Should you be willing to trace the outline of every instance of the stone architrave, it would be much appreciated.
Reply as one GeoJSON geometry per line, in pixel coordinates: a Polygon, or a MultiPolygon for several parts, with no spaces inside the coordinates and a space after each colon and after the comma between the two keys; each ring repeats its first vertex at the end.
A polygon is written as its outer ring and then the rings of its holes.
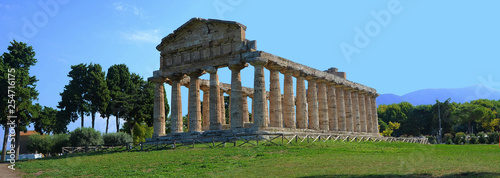
{"type": "Polygon", "coordinates": [[[281,94],[279,76],[279,69],[271,68],[270,73],[270,95],[269,100],[270,118],[270,126],[273,127],[283,127],[282,107],[281,98],[281,94]]]}
{"type": "Polygon", "coordinates": [[[210,105],[209,103],[210,117],[210,121],[209,130],[221,130],[222,128],[222,123],[220,119],[221,118],[220,105],[220,89],[218,76],[217,72],[217,68],[213,67],[208,67],[204,70],[209,73],[210,73],[210,93],[209,97],[210,105]]]}
{"type": "Polygon", "coordinates": [[[334,131],[338,131],[338,119],[337,110],[336,91],[335,87],[333,83],[328,83],[327,88],[327,95],[328,109],[329,129],[329,130],[334,131]]]}
{"type": "Polygon", "coordinates": [[[345,105],[344,96],[344,92],[343,88],[339,85],[336,85],[335,87],[336,93],[337,105],[338,123],[338,130],[341,131],[346,131],[346,118],[345,105]]]}
{"type": "Polygon", "coordinates": [[[283,114],[284,126],[287,128],[296,128],[296,124],[294,119],[295,111],[294,95],[293,84],[293,80],[292,71],[288,70],[284,70],[284,85],[283,106],[283,114]]]}
{"type": "Polygon", "coordinates": [[[322,130],[329,130],[329,126],[328,109],[327,94],[326,83],[323,81],[317,83],[318,87],[318,99],[319,125],[319,129],[322,130]]]}
{"type": "Polygon", "coordinates": [[[353,120],[353,112],[352,102],[351,91],[350,89],[346,87],[347,88],[343,88],[344,90],[345,112],[346,116],[346,131],[348,132],[352,132],[354,131],[353,120]]]}
{"type": "Polygon", "coordinates": [[[171,104],[172,102],[171,111],[172,111],[171,116],[171,132],[174,133],[178,133],[183,132],[182,108],[182,103],[180,85],[180,81],[181,77],[173,77],[171,78],[172,82],[172,89],[171,104]]]}
{"type": "Polygon", "coordinates": [[[353,91],[351,95],[352,99],[353,115],[354,123],[353,121],[354,128],[353,132],[360,132],[360,109],[358,99],[358,91],[353,91]]]}
{"type": "Polygon", "coordinates": [[[308,127],[308,119],[307,100],[305,86],[305,78],[302,76],[298,76],[297,79],[297,84],[296,88],[297,92],[297,101],[296,106],[297,104],[296,116],[297,128],[300,129],[307,129],[308,127]]]}
{"type": "Polygon", "coordinates": [[[163,81],[159,81],[161,82],[155,82],[154,105],[154,111],[153,130],[154,128],[153,134],[154,132],[153,137],[157,137],[160,136],[165,135],[165,118],[164,93],[164,85],[163,81]]]}
{"type": "Polygon", "coordinates": [[[196,71],[189,74],[190,79],[189,92],[189,103],[188,107],[189,121],[189,126],[188,130],[191,132],[200,132],[202,131],[201,122],[201,113],[200,92],[200,82],[199,78],[204,72],[200,71],[196,71]]]}
{"type": "Polygon", "coordinates": [[[264,129],[267,127],[266,121],[268,116],[267,111],[267,102],[265,84],[264,67],[267,63],[267,59],[263,58],[252,58],[247,61],[254,67],[254,96],[253,100],[254,104],[254,114],[253,112],[254,121],[253,128],[264,129]]]}
{"type": "MultiPolygon", "coordinates": [[[[239,128],[243,128],[244,126],[244,120],[243,118],[245,114],[244,109],[245,111],[243,100],[246,104],[246,97],[244,100],[243,98],[241,80],[240,72],[245,66],[245,65],[239,62],[237,63],[230,63],[229,67],[231,71],[231,91],[230,100],[231,98],[230,104],[231,112],[230,110],[231,122],[231,127],[232,129],[239,128]]],[[[247,117],[248,119],[248,115],[247,113],[247,117]]]]}
{"type": "Polygon", "coordinates": [[[308,83],[308,88],[307,92],[308,98],[307,97],[308,104],[309,124],[308,128],[314,130],[319,130],[319,118],[318,111],[317,88],[317,84],[316,79],[309,78],[308,83]]]}

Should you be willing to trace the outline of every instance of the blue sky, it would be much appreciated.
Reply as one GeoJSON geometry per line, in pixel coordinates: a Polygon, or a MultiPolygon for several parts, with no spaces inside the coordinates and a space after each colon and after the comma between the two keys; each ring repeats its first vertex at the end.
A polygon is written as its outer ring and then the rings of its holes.
{"type": "MultiPolygon", "coordinates": [[[[146,78],[159,68],[159,53],[155,48],[162,38],[193,17],[211,18],[237,21],[247,26],[246,39],[257,40],[257,49],[271,53],[320,70],[335,67],[347,73],[347,79],[375,88],[380,94],[391,93],[402,95],[419,89],[434,88],[458,88],[482,83],[500,90],[499,50],[500,26],[498,22],[500,2],[491,0],[478,2],[466,1],[415,1],[408,0],[352,1],[320,1],[310,2],[227,0],[187,1],[102,1],[41,0],[37,1],[0,1],[0,52],[6,52],[11,38],[26,42],[34,48],[38,62],[30,72],[38,77],[39,103],[45,106],[55,107],[61,98],[59,94],[70,80],[67,76],[71,65],[82,63],[99,63],[105,69],[114,64],[126,64],[130,70],[146,78]]],[[[244,86],[253,86],[252,67],[243,70],[242,78],[244,86]]],[[[221,70],[220,81],[230,83],[230,70],[221,70]]],[[[105,120],[97,119],[97,129],[104,131],[105,120]]],[[[183,88],[183,100],[187,103],[187,89],[183,88]]],[[[80,125],[78,121],[68,126],[72,130],[80,125]]],[[[114,132],[114,122],[112,118],[110,131],[114,132]]],[[[85,125],[90,127],[90,119],[86,119],[85,125]]],[[[170,87],[167,86],[167,95],[170,96],[170,87]]],[[[188,107],[184,103],[184,114],[188,107]]]]}

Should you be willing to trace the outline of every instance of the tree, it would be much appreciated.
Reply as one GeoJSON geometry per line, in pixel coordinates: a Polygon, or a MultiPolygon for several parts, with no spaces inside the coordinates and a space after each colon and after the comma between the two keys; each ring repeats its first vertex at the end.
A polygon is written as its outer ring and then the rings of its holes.
{"type": "Polygon", "coordinates": [[[119,129],[119,119],[120,115],[124,116],[130,108],[128,104],[128,100],[130,96],[127,95],[127,91],[129,91],[132,86],[132,83],[130,79],[130,73],[128,67],[124,64],[117,64],[119,65],[114,65],[109,68],[106,76],[106,80],[110,94],[110,98],[108,106],[106,112],[106,116],[108,120],[110,115],[114,115],[116,118],[116,124],[117,132],[119,129]]]}
{"type": "Polygon", "coordinates": [[[64,87],[64,91],[60,94],[62,98],[57,107],[64,111],[65,115],[71,122],[75,122],[78,118],[78,114],[81,118],[81,127],[84,127],[84,115],[89,115],[89,107],[87,102],[86,102],[84,97],[86,93],[86,84],[88,68],[86,64],[81,63],[81,64],[71,66],[71,70],[67,76],[71,78],[69,84],[64,87]]]}
{"type": "Polygon", "coordinates": [[[105,73],[102,71],[102,67],[98,64],[93,64],[91,63],[88,67],[88,72],[85,78],[85,89],[84,98],[87,103],[92,119],[92,128],[94,128],[95,122],[95,115],[97,111],[103,116],[106,112],[109,99],[110,99],[108,87],[106,83],[105,77],[105,73]]]}
{"type": "Polygon", "coordinates": [[[394,122],[389,122],[388,126],[382,133],[383,136],[391,136],[394,130],[396,130],[400,128],[400,123],[396,122],[392,123],[394,122]]]}
{"type": "Polygon", "coordinates": [[[55,126],[56,128],[56,116],[58,111],[57,110],[50,107],[43,106],[45,107],[42,108],[38,103],[34,106],[39,110],[37,117],[33,118],[34,127],[35,131],[43,135],[45,133],[49,134],[54,131],[55,126]]]}
{"type": "MultiPolygon", "coordinates": [[[[2,62],[1,71],[3,76],[1,80],[3,80],[0,89],[2,96],[7,96],[9,88],[6,84],[9,77],[8,73],[13,74],[15,79],[15,88],[10,88],[10,90],[14,92],[13,99],[16,108],[13,115],[18,116],[15,120],[16,127],[15,131],[16,135],[16,140],[19,140],[19,135],[20,131],[26,131],[26,127],[30,122],[33,116],[37,114],[36,109],[32,102],[38,99],[38,92],[36,89],[36,82],[38,81],[35,75],[31,76],[29,72],[30,71],[30,67],[35,65],[37,61],[35,57],[35,52],[31,46],[28,46],[26,43],[14,41],[10,42],[11,45],[7,48],[9,52],[3,54],[1,58],[2,62]]],[[[7,103],[10,98],[0,97],[2,101],[1,102],[0,109],[2,112],[2,116],[1,120],[5,129],[8,130],[6,123],[7,103]]],[[[19,155],[20,142],[16,141],[15,144],[15,154],[17,160],[19,155]]],[[[6,153],[6,136],[4,136],[4,142],[2,154],[2,160],[5,159],[6,153]]],[[[8,135],[7,131],[4,135],[8,135]]]]}

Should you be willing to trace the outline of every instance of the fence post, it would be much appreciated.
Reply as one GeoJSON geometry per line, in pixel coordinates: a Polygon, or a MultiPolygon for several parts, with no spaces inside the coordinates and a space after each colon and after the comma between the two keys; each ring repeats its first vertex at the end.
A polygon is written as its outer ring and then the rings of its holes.
{"type": "Polygon", "coordinates": [[[143,143],[140,143],[141,149],[142,152],[143,150],[143,143]]]}
{"type": "Polygon", "coordinates": [[[88,149],[88,144],[86,144],[85,147],[85,153],[87,153],[88,149]]]}

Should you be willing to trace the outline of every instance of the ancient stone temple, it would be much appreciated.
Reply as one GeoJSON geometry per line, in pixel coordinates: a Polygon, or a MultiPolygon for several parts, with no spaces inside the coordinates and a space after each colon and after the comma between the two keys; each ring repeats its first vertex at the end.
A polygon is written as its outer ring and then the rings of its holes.
{"type": "Polygon", "coordinates": [[[377,91],[372,88],[347,80],[345,72],[340,72],[335,68],[331,68],[326,71],[321,71],[262,51],[258,51],[256,47],[256,41],[246,40],[245,35],[246,27],[238,22],[209,19],[193,18],[162,39],[161,43],[156,47],[160,54],[160,67],[149,80],[156,84],[154,111],[154,137],[158,138],[165,135],[164,94],[163,84],[167,83],[172,86],[171,97],[171,129],[172,133],[167,135],[201,135],[210,133],[229,134],[265,132],[302,133],[337,133],[341,134],[378,135],[378,124],[376,106],[377,91]],[[188,105],[189,132],[184,132],[183,128],[182,111],[181,86],[189,87],[189,99],[183,103],[188,105]],[[241,80],[246,77],[239,74],[244,67],[252,67],[254,71],[254,84],[253,88],[242,87],[241,80]],[[218,68],[228,67],[231,71],[231,84],[219,83],[218,68]],[[223,93],[230,95],[230,124],[225,124],[224,101],[223,93]],[[264,70],[270,70],[269,87],[265,81],[264,70]],[[203,75],[210,75],[210,80],[199,79],[203,75]],[[280,88],[280,82],[284,82],[284,89],[280,88]],[[284,75],[284,81],[280,81],[280,75],[284,75]],[[252,98],[252,103],[247,102],[248,97],[252,98]],[[201,108],[201,100],[203,100],[203,112],[201,108]],[[253,113],[250,119],[248,112],[253,113]],[[204,91],[202,96],[199,91],[204,91]]]}

